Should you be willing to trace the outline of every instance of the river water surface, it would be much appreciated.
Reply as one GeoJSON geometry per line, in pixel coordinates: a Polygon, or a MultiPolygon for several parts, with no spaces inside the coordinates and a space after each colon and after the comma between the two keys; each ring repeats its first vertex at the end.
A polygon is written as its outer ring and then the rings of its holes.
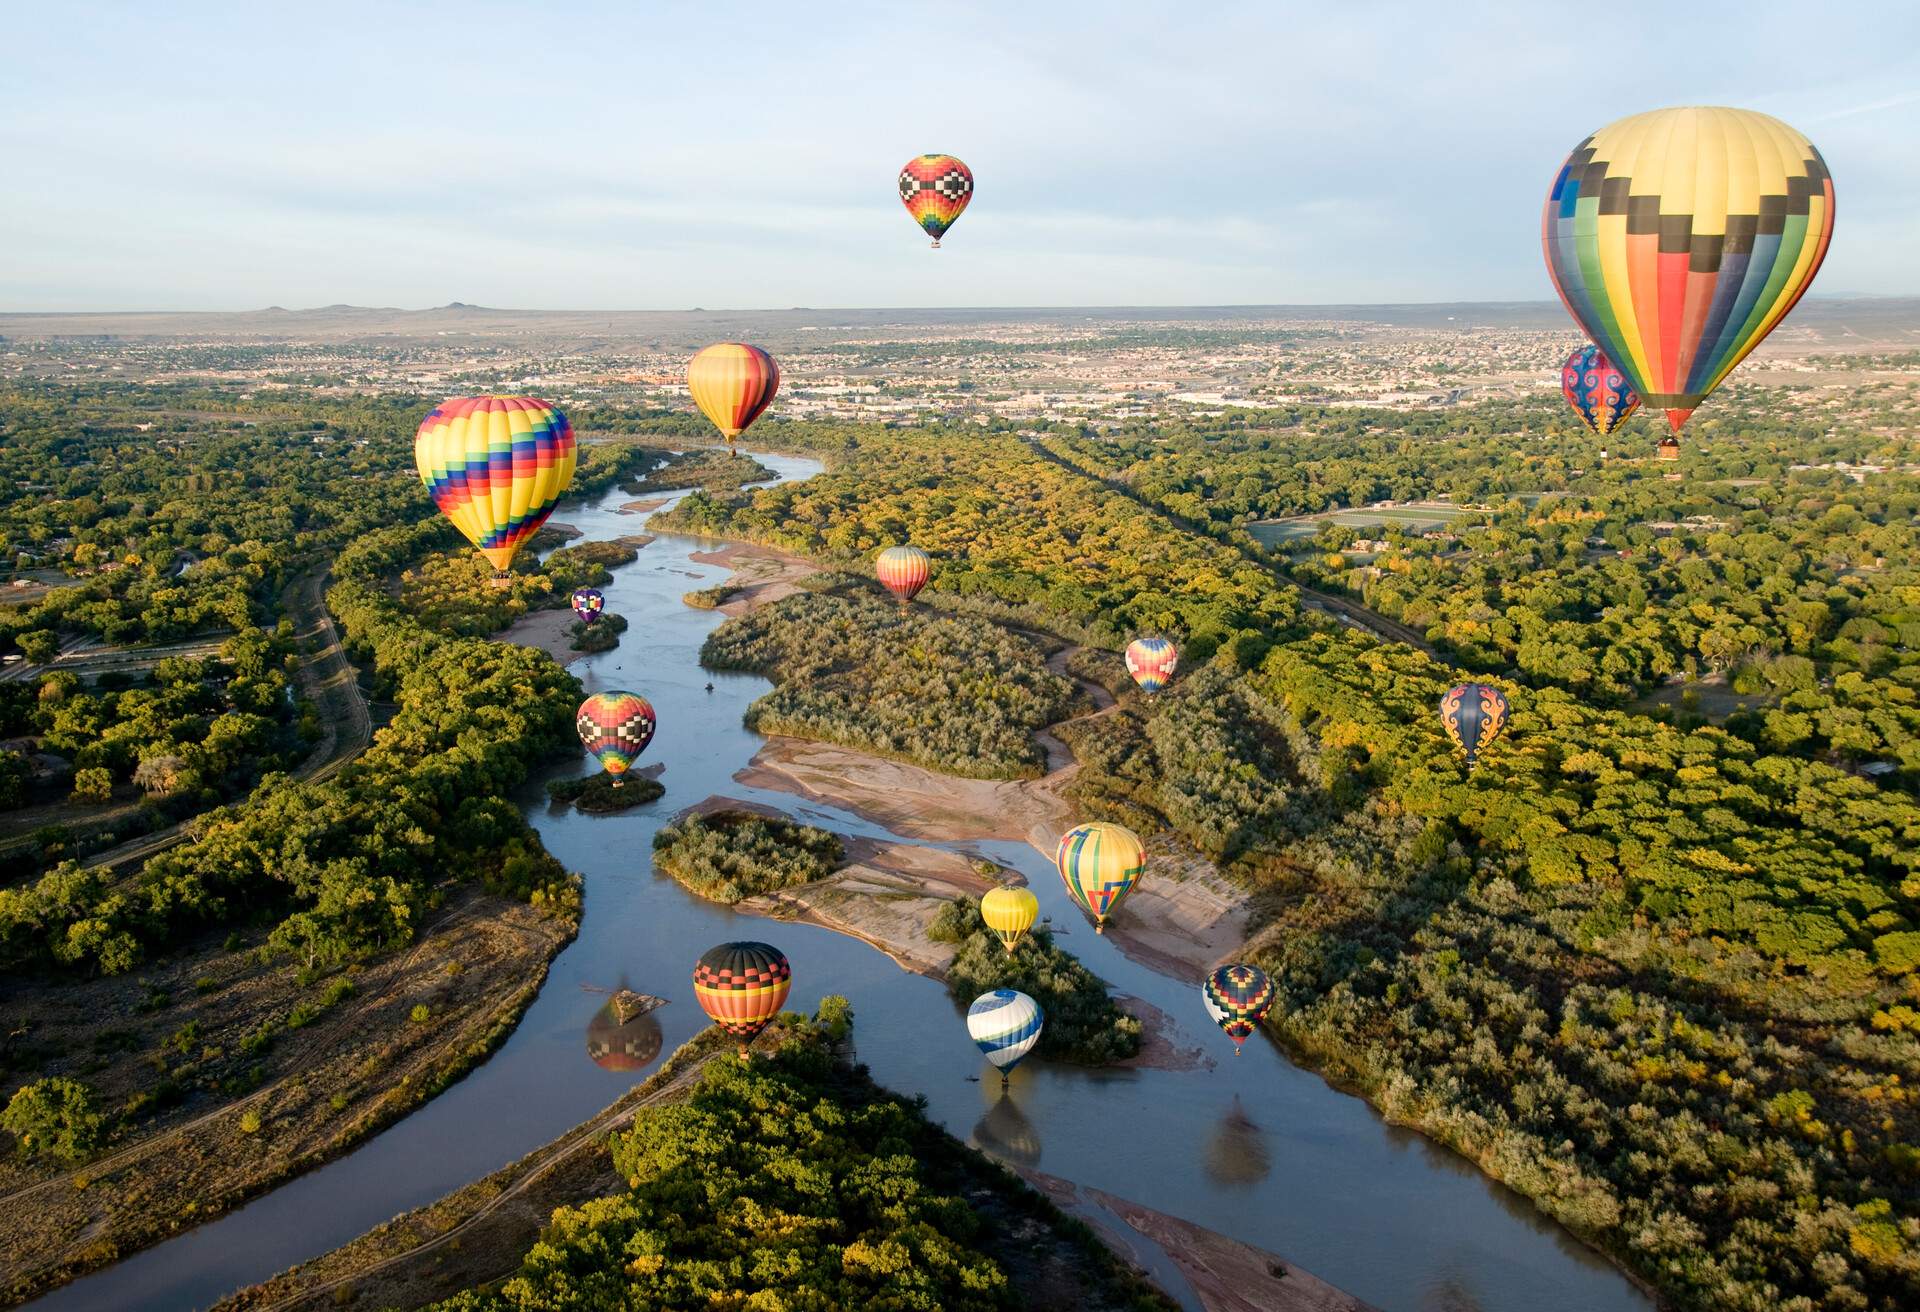
{"type": "MultiPolygon", "coordinates": [[[[1241,1057],[1206,1018],[1194,981],[1169,979],[1136,963],[1087,930],[1047,859],[1024,843],[928,844],[979,853],[1023,872],[1070,950],[1112,985],[1173,1017],[1175,1046],[1204,1049],[1215,1061],[1204,1069],[1095,1071],[1028,1061],[1003,1096],[940,983],[903,971],[879,950],[822,928],[744,917],[696,898],[651,868],[651,837],[676,812],[717,792],[769,805],[806,822],[886,840],[887,830],[844,811],[732,782],[763,741],[742,727],[742,711],[770,685],[758,676],[707,673],[697,664],[701,641],[724,617],[684,606],[681,594],[722,581],[727,571],[689,558],[710,544],[662,534],[604,588],[607,608],[630,619],[619,648],[572,665],[590,692],[624,687],[647,695],[660,718],[646,761],[664,764],[664,798],[621,815],[593,817],[547,803],[543,779],[594,769],[584,758],[529,783],[520,800],[551,853],[586,879],[583,925],[508,1042],[479,1069],[351,1153],[235,1211],[38,1300],[40,1309],[193,1309],[325,1251],[499,1168],[598,1112],[706,1023],[693,999],[689,973],[700,951],[727,938],[765,938],[791,957],[794,1008],[809,1010],[828,992],[853,1000],[857,1052],[884,1086],[927,1098],[929,1114],[956,1135],[1006,1160],[1113,1193],[1275,1252],[1388,1312],[1609,1312],[1654,1306],[1611,1266],[1461,1159],[1383,1121],[1366,1105],[1289,1064],[1271,1042],[1250,1041],[1241,1057]],[[671,1000],[655,1014],[663,1046],[642,1071],[607,1071],[588,1057],[587,1029],[609,990],[622,984],[671,1000]]],[[[630,496],[617,490],[557,514],[595,540],[639,532],[644,519],[616,511],[630,496]]],[[[1190,1307],[1192,1295],[1158,1252],[1142,1250],[1143,1261],[1190,1307]]],[[[809,459],[761,456],[786,481],[819,471],[809,459]]]]}

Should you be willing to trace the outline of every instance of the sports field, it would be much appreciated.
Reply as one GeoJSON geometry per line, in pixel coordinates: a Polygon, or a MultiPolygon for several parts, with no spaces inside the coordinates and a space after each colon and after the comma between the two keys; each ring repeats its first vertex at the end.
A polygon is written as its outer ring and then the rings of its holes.
{"type": "Polygon", "coordinates": [[[1465,518],[1474,513],[1451,506],[1430,505],[1382,507],[1324,512],[1314,515],[1251,523],[1247,528],[1262,544],[1272,546],[1312,537],[1328,522],[1358,529],[1376,529],[1390,526],[1416,531],[1438,528],[1465,518]]]}

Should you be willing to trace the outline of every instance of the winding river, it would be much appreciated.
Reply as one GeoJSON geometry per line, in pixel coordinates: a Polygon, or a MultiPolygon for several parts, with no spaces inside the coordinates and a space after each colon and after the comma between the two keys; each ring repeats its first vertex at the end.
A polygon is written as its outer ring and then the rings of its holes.
{"type": "MultiPolygon", "coordinates": [[[[617,649],[573,665],[589,690],[631,687],[650,697],[661,721],[647,760],[665,765],[663,799],[623,815],[595,817],[548,805],[543,778],[585,772],[590,762],[569,763],[526,785],[521,803],[551,852],[587,880],[580,937],[557,957],[545,986],[505,1046],[476,1071],[353,1152],[231,1213],[52,1293],[31,1306],[48,1309],[197,1309],[499,1168],[599,1111],[705,1024],[688,980],[695,956],[711,942],[764,937],[788,952],[795,976],[791,1006],[809,1009],[829,991],[853,999],[858,1053],[886,1087],[927,1098],[929,1114],[955,1134],[1006,1160],[1122,1196],[1278,1253],[1387,1312],[1611,1312],[1654,1306],[1618,1271],[1461,1159],[1383,1121],[1363,1102],[1290,1065],[1272,1043],[1249,1042],[1239,1059],[1205,1017],[1193,983],[1156,974],[1083,928],[1048,860],[1025,843],[924,844],[975,852],[1023,872],[1070,949],[1105,980],[1173,1017],[1177,1047],[1205,1049],[1216,1061],[1200,1070],[1092,1070],[1027,1062],[1003,1098],[940,983],[906,972],[866,943],[813,926],[748,918],[699,900],[650,867],[651,837],[672,814],[717,792],[769,805],[802,820],[874,839],[894,836],[857,815],[732,782],[762,742],[741,726],[743,709],[769,686],[757,676],[706,673],[697,663],[701,642],[723,617],[682,605],[681,593],[721,581],[727,571],[691,560],[702,542],[662,534],[605,588],[608,607],[634,622],[617,649]],[[640,1071],[608,1071],[589,1058],[587,1029],[609,990],[623,984],[670,999],[656,1014],[662,1046],[640,1071]]],[[[642,520],[616,511],[630,496],[617,490],[559,513],[593,540],[635,533],[642,520]]],[[[1141,1257],[1184,1304],[1198,1306],[1164,1257],[1144,1245],[1141,1257]]],[[[806,459],[760,456],[787,481],[820,469],[806,459]]]]}

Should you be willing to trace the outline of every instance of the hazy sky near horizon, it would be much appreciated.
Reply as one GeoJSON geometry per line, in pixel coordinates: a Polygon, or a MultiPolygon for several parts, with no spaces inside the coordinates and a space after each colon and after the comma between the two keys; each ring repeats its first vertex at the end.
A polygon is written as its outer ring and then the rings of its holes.
{"type": "Polygon", "coordinates": [[[1269,3],[627,4],[492,4],[120,5],[71,2],[10,7],[8,76],[0,84],[0,310],[191,309],[467,303],[540,308],[1212,304],[1551,299],[1537,238],[1543,196],[1566,152],[1591,130],[1636,110],[1683,103],[1731,104],[1775,113],[1815,140],[1837,180],[1836,240],[1813,293],[1920,293],[1920,4],[1624,1],[1608,6],[1269,3]],[[977,197],[936,254],[896,199],[899,164],[920,151],[952,151],[976,171],[977,197]]]}

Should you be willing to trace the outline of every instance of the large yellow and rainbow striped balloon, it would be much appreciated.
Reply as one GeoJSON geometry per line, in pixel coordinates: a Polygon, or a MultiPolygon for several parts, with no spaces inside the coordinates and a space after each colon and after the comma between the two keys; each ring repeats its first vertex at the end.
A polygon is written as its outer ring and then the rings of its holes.
{"type": "Polygon", "coordinates": [[[1550,275],[1573,317],[1650,406],[1665,410],[1674,431],[1800,300],[1816,274],[1832,240],[1834,187],[1821,155],[1805,136],[1779,120],[1749,110],[1684,106],[1630,116],[1599,130],[1578,144],[1556,177],[1543,211],[1543,244],[1550,275]]]}
{"type": "Polygon", "coordinates": [[[1097,933],[1103,933],[1105,924],[1143,874],[1145,860],[1143,844],[1132,831],[1115,823],[1093,822],[1074,827],[1061,837],[1056,856],[1056,864],[1071,896],[1093,917],[1097,933]]]}
{"type": "Polygon", "coordinates": [[[567,417],[550,403],[530,397],[483,396],[448,399],[433,410],[422,422],[415,437],[416,464],[425,485],[438,508],[498,571],[505,571],[516,551],[540,529],[571,482],[576,460],[576,443],[567,417]]]}
{"type": "Polygon", "coordinates": [[[771,356],[761,348],[742,343],[716,343],[699,351],[688,364],[689,391],[697,406],[721,432],[731,450],[739,435],[767,409],[779,388],[780,370],[771,356]]]}

